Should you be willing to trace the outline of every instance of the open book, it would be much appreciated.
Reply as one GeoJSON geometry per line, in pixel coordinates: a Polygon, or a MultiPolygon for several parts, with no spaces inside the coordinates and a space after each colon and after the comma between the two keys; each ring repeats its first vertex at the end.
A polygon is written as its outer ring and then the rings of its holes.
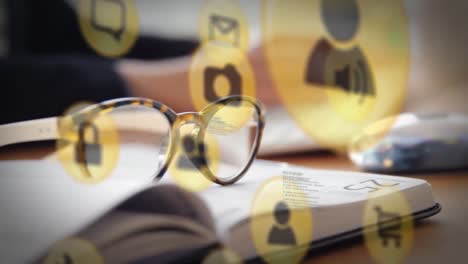
{"type": "MultiPolygon", "coordinates": [[[[12,263],[57,258],[67,261],[77,256],[75,251],[56,254],[61,241],[66,238],[83,242],[80,255],[91,251],[106,263],[140,262],[144,263],[201,261],[212,251],[221,245],[231,250],[243,260],[286,254],[302,249],[303,253],[361,235],[363,231],[375,228],[375,224],[366,224],[365,213],[368,202],[379,197],[370,195],[386,189],[381,195],[390,197],[397,192],[404,198],[407,216],[400,213],[399,217],[410,217],[413,221],[439,213],[440,208],[433,198],[430,184],[419,179],[350,172],[318,170],[281,163],[257,160],[243,179],[232,186],[220,186],[214,185],[199,193],[190,193],[179,188],[170,182],[170,177],[163,177],[163,182],[149,184],[148,179],[109,180],[96,185],[84,185],[76,182],[65,174],[56,161],[24,161],[0,163],[2,177],[0,187],[0,211],[9,213],[2,215],[0,226],[2,245],[0,249],[1,262],[12,263]],[[268,196],[268,183],[275,179],[281,180],[282,195],[268,196]],[[300,190],[302,197],[297,205],[296,190],[300,190]],[[275,238],[272,234],[277,231],[281,234],[275,238]],[[279,206],[283,211],[274,211],[279,206]],[[297,214],[304,217],[295,218],[297,214]]],[[[395,219],[381,217],[378,223],[395,219]]]]}

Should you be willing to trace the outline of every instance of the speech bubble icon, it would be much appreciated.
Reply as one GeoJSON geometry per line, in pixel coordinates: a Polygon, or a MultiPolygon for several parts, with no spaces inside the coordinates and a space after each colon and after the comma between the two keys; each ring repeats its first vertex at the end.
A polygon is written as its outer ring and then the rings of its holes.
{"type": "Polygon", "coordinates": [[[77,16],[79,23],[81,32],[88,45],[100,55],[107,57],[119,57],[125,55],[134,45],[139,35],[139,25],[138,10],[134,0],[80,0],[78,3],[77,16]]]}
{"type": "Polygon", "coordinates": [[[121,37],[125,30],[126,24],[126,7],[125,3],[121,0],[92,0],[91,9],[91,25],[97,30],[110,34],[116,41],[120,41],[121,37]]]}

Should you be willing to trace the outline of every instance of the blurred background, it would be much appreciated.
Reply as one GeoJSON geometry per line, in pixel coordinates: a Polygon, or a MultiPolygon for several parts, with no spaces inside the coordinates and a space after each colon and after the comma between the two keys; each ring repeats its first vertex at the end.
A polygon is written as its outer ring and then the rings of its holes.
{"type": "MultiPolygon", "coordinates": [[[[159,100],[178,110],[193,110],[190,98],[174,98],[167,94],[168,89],[188,95],[186,88],[189,84],[187,78],[189,58],[200,44],[199,24],[201,9],[206,1],[159,1],[135,0],[139,22],[139,35],[134,46],[119,58],[103,58],[92,49],[81,36],[76,17],[73,17],[79,1],[65,0],[52,0],[38,1],[18,0],[14,1],[0,0],[0,55],[2,56],[0,82],[11,99],[2,107],[3,123],[62,114],[74,101],[96,101],[128,95],[136,95],[159,100]],[[55,74],[59,71],[84,80],[81,88],[64,80],[45,80],[50,73],[45,67],[55,74]],[[122,78],[130,89],[104,89],[105,86],[115,85],[122,78]],[[146,78],[157,72],[158,78],[154,79],[146,78]],[[140,60],[161,63],[142,64],[140,60]],[[81,90],[76,97],[72,96],[75,89],[81,90]],[[19,76],[29,76],[29,82],[19,76]],[[100,57],[95,61],[90,61],[91,57],[100,57]],[[67,67],[76,73],[67,73],[67,67]],[[26,109],[25,104],[37,110],[26,109]],[[116,73],[116,77],[105,77],[116,73]],[[29,92],[29,96],[24,97],[25,92],[29,92]],[[148,83],[158,87],[149,87],[148,83]],[[176,60],[182,56],[186,59],[176,60]],[[88,73],[92,68],[94,73],[88,73]],[[37,86],[32,88],[34,82],[37,86]]],[[[468,107],[465,102],[468,94],[465,62],[468,58],[468,51],[465,44],[468,39],[465,15],[468,10],[468,3],[461,1],[446,3],[434,0],[402,1],[408,20],[410,59],[410,66],[407,93],[402,111],[417,113],[430,113],[451,112],[468,113],[468,107]]],[[[256,76],[258,98],[268,105],[268,122],[261,153],[270,154],[292,151],[301,151],[318,148],[316,142],[304,133],[289,116],[278,96],[264,60],[261,23],[262,1],[242,1],[238,2],[248,22],[249,48],[248,54],[256,76]],[[287,134],[289,139],[277,141],[287,134]]]]}
{"type": "MultiPolygon", "coordinates": [[[[465,44],[468,40],[468,32],[465,27],[466,21],[464,17],[468,9],[468,3],[461,1],[446,3],[435,0],[408,0],[403,1],[409,24],[411,56],[411,72],[409,82],[409,94],[407,106],[407,111],[425,111],[429,112],[450,111],[468,112],[468,107],[463,101],[468,95],[466,68],[463,63],[468,59],[468,50],[465,44]]],[[[193,21],[198,21],[199,13],[195,11],[200,9],[203,4],[203,0],[184,1],[178,0],[176,1],[137,1],[141,18],[141,29],[143,34],[165,36],[169,38],[188,39],[199,39],[198,24],[193,21]]],[[[246,1],[241,0],[240,3],[249,21],[250,43],[251,48],[261,45],[261,1],[246,1]]]]}

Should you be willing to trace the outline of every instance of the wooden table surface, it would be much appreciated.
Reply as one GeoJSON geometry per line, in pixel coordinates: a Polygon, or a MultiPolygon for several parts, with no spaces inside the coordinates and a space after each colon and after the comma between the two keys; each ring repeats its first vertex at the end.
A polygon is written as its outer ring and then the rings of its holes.
{"type": "MultiPolygon", "coordinates": [[[[457,171],[403,175],[402,176],[419,178],[427,181],[432,185],[434,197],[442,206],[442,212],[424,221],[415,228],[415,239],[411,253],[405,263],[467,263],[463,260],[468,247],[468,170],[457,171]]],[[[306,263],[373,263],[363,241],[358,240],[350,243],[346,243],[312,255],[306,259],[306,263]]],[[[321,152],[317,153],[297,154],[272,158],[269,159],[315,168],[345,170],[354,171],[358,169],[345,157],[321,152]]],[[[19,147],[8,147],[0,149],[0,160],[17,159],[35,159],[44,157],[52,151],[54,145],[34,144],[19,147]]]]}

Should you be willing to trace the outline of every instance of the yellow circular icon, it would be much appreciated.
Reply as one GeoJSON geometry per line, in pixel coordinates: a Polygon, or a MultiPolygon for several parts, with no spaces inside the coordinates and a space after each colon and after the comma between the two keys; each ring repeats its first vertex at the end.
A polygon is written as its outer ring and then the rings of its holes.
{"type": "Polygon", "coordinates": [[[57,156],[67,173],[79,182],[92,184],[101,182],[111,175],[118,161],[120,148],[118,130],[111,116],[104,114],[98,114],[91,118],[85,116],[87,115],[76,115],[76,109],[82,109],[84,104],[79,104],[71,107],[63,116],[59,117],[57,125],[58,131],[58,138],[56,144],[57,156]]]}
{"type": "Polygon", "coordinates": [[[198,142],[198,137],[193,135],[193,126],[185,125],[180,127],[181,141],[177,145],[175,153],[171,163],[169,166],[168,171],[177,184],[187,190],[197,192],[202,191],[214,183],[201,172],[204,170],[210,170],[214,176],[218,172],[220,159],[219,146],[216,138],[209,134],[205,134],[203,142],[198,142]],[[197,166],[201,164],[205,164],[207,166],[201,169],[197,166]],[[206,159],[206,163],[201,159],[206,159]]]}
{"type": "Polygon", "coordinates": [[[364,227],[369,228],[364,234],[366,245],[368,250],[377,263],[403,263],[404,259],[408,256],[413,244],[414,237],[413,230],[413,226],[412,211],[408,202],[402,193],[396,187],[386,187],[370,193],[367,203],[364,209],[364,227]]]}
{"type": "Polygon", "coordinates": [[[94,264],[103,264],[104,260],[95,246],[95,245],[90,242],[80,238],[68,238],[59,242],[55,245],[44,259],[43,264],[85,264],[91,263],[94,264]]]}
{"type": "Polygon", "coordinates": [[[215,101],[223,97],[233,95],[242,95],[255,97],[255,80],[252,67],[243,52],[228,46],[219,45],[211,43],[205,43],[195,52],[190,66],[189,79],[191,98],[196,110],[200,111],[211,102],[215,101]]]}
{"type": "Polygon", "coordinates": [[[139,19],[136,4],[134,0],[80,0],[78,6],[78,18],[81,31],[88,45],[94,49],[100,55],[108,57],[117,57],[126,54],[134,45],[137,39],[139,32],[139,19]]]}
{"type": "Polygon", "coordinates": [[[206,0],[203,4],[200,15],[199,26],[200,39],[202,43],[213,42],[218,42],[239,49],[243,51],[247,51],[249,47],[249,27],[248,22],[239,4],[239,1],[229,0],[206,0]]]}
{"type": "Polygon", "coordinates": [[[252,218],[250,226],[250,230],[253,241],[258,254],[268,263],[299,263],[305,255],[308,249],[313,236],[313,219],[311,209],[307,206],[308,202],[308,198],[301,187],[301,183],[284,177],[274,177],[264,183],[256,194],[251,212],[252,218]]]}
{"type": "Polygon", "coordinates": [[[213,250],[210,254],[208,254],[201,263],[205,264],[213,264],[224,263],[235,264],[239,264],[243,263],[242,259],[238,254],[231,250],[227,248],[221,248],[213,250]]]}
{"type": "Polygon", "coordinates": [[[402,1],[387,1],[383,3],[369,0],[355,0],[351,1],[333,0],[297,1],[291,2],[275,0],[263,2],[263,24],[265,55],[271,75],[279,95],[287,110],[302,129],[312,138],[323,146],[343,151],[352,136],[360,132],[363,127],[382,118],[399,113],[406,96],[409,70],[409,44],[407,20],[402,1]]]}
{"type": "MultiPolygon", "coordinates": [[[[206,43],[194,54],[190,68],[189,76],[190,92],[195,109],[199,111],[206,110],[205,107],[210,103],[224,97],[234,95],[239,95],[255,97],[255,80],[253,70],[246,56],[240,51],[231,47],[224,46],[211,43],[206,43]]],[[[217,107],[216,118],[208,120],[212,125],[216,121],[224,130],[229,131],[241,128],[252,116],[254,109],[250,103],[239,101],[237,102],[232,102],[226,105],[217,107]],[[232,126],[232,129],[227,128],[232,126]]]]}

